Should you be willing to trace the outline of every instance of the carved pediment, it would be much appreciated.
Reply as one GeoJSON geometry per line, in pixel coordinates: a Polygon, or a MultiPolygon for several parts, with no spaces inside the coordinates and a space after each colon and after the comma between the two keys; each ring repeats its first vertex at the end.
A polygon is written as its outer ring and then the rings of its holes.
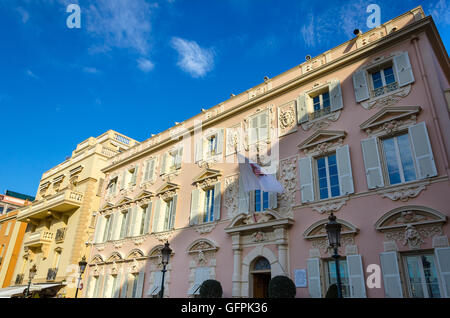
{"type": "Polygon", "coordinates": [[[102,211],[105,210],[115,207],[114,206],[111,202],[105,202],[101,208],[100,210],[102,211]]]}
{"type": "Polygon", "coordinates": [[[119,261],[123,260],[123,259],[119,252],[114,252],[107,260],[107,262],[112,262],[119,261]]]}
{"type": "Polygon", "coordinates": [[[315,149],[319,147],[324,144],[330,145],[337,142],[342,143],[342,140],[346,137],[346,133],[347,132],[343,131],[318,130],[313,134],[302,142],[297,147],[305,152],[315,149]]]}
{"type": "Polygon", "coordinates": [[[149,253],[150,254],[148,254],[150,258],[161,257],[161,251],[164,246],[165,245],[160,245],[153,247],[149,253]]]}
{"type": "Polygon", "coordinates": [[[264,212],[254,213],[250,214],[242,213],[234,217],[230,224],[225,228],[225,232],[230,234],[234,232],[251,232],[265,228],[273,228],[273,226],[289,226],[294,223],[294,219],[284,216],[282,216],[275,211],[271,210],[267,210],[264,212]]]}
{"type": "Polygon", "coordinates": [[[373,131],[382,129],[388,132],[391,130],[395,130],[398,126],[402,126],[412,121],[414,124],[418,114],[421,110],[421,106],[392,106],[390,107],[386,107],[381,110],[360,125],[360,128],[365,131],[369,134],[373,131]]]}
{"type": "Polygon", "coordinates": [[[156,193],[159,195],[160,195],[166,192],[170,191],[174,191],[178,189],[179,189],[179,185],[170,182],[166,182],[158,189],[156,193]]]}
{"type": "Polygon", "coordinates": [[[197,183],[202,182],[207,179],[216,179],[221,176],[221,171],[213,169],[207,168],[206,167],[195,179],[194,177],[193,183],[197,183]]]}
{"type": "Polygon", "coordinates": [[[212,251],[216,251],[218,248],[217,244],[210,240],[206,239],[198,239],[189,245],[187,249],[187,253],[194,253],[212,251]]]}
{"type": "Polygon", "coordinates": [[[127,259],[131,259],[140,258],[144,257],[144,253],[140,250],[139,249],[135,249],[130,252],[130,253],[127,257],[127,259]]]}
{"type": "Polygon", "coordinates": [[[101,255],[98,254],[94,256],[90,262],[92,264],[103,263],[104,261],[101,255]]]}
{"type": "Polygon", "coordinates": [[[143,190],[134,198],[137,200],[141,199],[148,198],[152,197],[154,195],[151,191],[143,190]]]}
{"type": "Polygon", "coordinates": [[[132,201],[132,198],[126,196],[122,196],[117,202],[117,205],[121,205],[129,203],[132,201]]]}
{"type": "Polygon", "coordinates": [[[443,214],[430,208],[418,206],[406,206],[399,208],[395,209],[383,215],[375,224],[375,228],[380,231],[406,227],[409,226],[416,226],[432,224],[442,224],[446,222],[446,216],[443,214]]]}
{"type": "MultiPolygon", "coordinates": [[[[325,227],[328,222],[329,222],[328,217],[327,219],[323,219],[311,225],[303,234],[304,238],[307,239],[313,239],[327,237],[327,233],[325,227]]],[[[342,235],[352,234],[356,234],[360,231],[357,227],[350,223],[341,219],[336,219],[336,221],[342,225],[341,234],[342,235]]]]}

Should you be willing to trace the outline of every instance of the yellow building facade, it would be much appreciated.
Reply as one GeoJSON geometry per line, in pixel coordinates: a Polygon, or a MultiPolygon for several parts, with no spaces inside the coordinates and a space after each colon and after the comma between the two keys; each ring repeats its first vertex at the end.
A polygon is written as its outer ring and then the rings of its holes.
{"type": "Polygon", "coordinates": [[[77,145],[70,158],[43,174],[36,196],[36,200],[30,205],[21,209],[18,214],[17,220],[28,224],[20,250],[11,285],[26,287],[29,281],[29,273],[32,266],[36,264],[37,272],[32,281],[32,290],[42,290],[41,295],[61,297],[74,297],[78,285],[78,263],[84,255],[89,255],[89,242],[94,231],[93,219],[100,203],[100,192],[104,179],[104,174],[100,171],[107,165],[107,159],[139,143],[138,142],[114,131],[110,130],[96,138],[91,137],[77,145]]]}

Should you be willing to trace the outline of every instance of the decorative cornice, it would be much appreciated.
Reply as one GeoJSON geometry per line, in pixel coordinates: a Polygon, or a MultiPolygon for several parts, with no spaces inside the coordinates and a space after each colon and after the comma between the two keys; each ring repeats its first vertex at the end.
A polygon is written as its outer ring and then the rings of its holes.
{"type": "Polygon", "coordinates": [[[344,206],[349,199],[348,195],[347,197],[340,198],[336,199],[328,200],[325,202],[320,202],[313,204],[310,205],[311,208],[316,211],[322,214],[325,213],[337,212],[338,211],[344,206]]]}

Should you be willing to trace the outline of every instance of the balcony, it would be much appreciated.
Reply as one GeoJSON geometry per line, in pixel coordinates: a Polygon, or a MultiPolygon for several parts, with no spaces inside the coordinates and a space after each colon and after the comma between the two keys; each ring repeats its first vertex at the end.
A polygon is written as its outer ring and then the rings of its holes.
{"type": "Polygon", "coordinates": [[[21,285],[23,283],[24,275],[25,274],[17,274],[15,281],[15,285],[21,285]]]}
{"type": "Polygon", "coordinates": [[[52,268],[48,269],[47,277],[46,280],[49,281],[55,281],[58,270],[58,268],[52,268]]]}
{"type": "Polygon", "coordinates": [[[48,231],[40,230],[42,231],[37,231],[33,233],[31,233],[25,238],[24,242],[24,246],[27,247],[35,247],[40,246],[44,244],[49,244],[53,241],[54,233],[48,231]]]}
{"type": "Polygon", "coordinates": [[[382,96],[390,92],[397,90],[399,88],[397,82],[394,82],[392,83],[382,87],[372,90],[371,95],[372,98],[382,96]]]}
{"type": "Polygon", "coordinates": [[[83,199],[83,193],[78,192],[71,190],[66,190],[58,193],[47,198],[37,201],[33,202],[33,204],[24,208],[19,212],[18,216],[18,220],[21,221],[26,222],[28,218],[42,219],[48,217],[51,212],[63,213],[68,212],[80,207],[82,203],[83,199]]]}

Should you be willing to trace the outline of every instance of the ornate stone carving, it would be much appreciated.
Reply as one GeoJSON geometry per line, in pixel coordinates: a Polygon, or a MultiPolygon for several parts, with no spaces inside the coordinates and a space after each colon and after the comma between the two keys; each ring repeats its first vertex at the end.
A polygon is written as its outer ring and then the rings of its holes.
{"type": "Polygon", "coordinates": [[[133,237],[132,240],[136,246],[138,246],[142,244],[145,240],[145,236],[141,236],[137,237],[133,237]]]}
{"type": "Polygon", "coordinates": [[[304,131],[307,131],[311,129],[315,130],[319,129],[323,129],[329,126],[332,122],[336,122],[339,118],[342,110],[338,110],[330,113],[324,116],[320,117],[316,119],[310,120],[300,125],[304,131]]]}
{"type": "Polygon", "coordinates": [[[167,241],[173,236],[174,232],[175,231],[167,231],[163,232],[155,233],[152,234],[157,240],[161,242],[165,242],[167,241]]]}
{"type": "Polygon", "coordinates": [[[215,185],[218,181],[218,177],[211,177],[213,178],[208,178],[201,181],[197,183],[197,186],[203,189],[209,188],[215,185]]]}
{"type": "Polygon", "coordinates": [[[442,225],[426,226],[420,226],[409,224],[407,224],[406,228],[401,228],[397,230],[385,232],[385,241],[396,241],[400,242],[404,245],[408,244],[410,249],[419,249],[424,240],[431,237],[442,234],[442,225]]]}
{"type": "Polygon", "coordinates": [[[405,231],[403,245],[409,244],[410,249],[418,249],[422,243],[424,243],[419,233],[415,228],[415,227],[410,224],[408,224],[405,231]]]}
{"type": "Polygon", "coordinates": [[[139,262],[135,259],[133,259],[133,261],[130,267],[130,272],[133,273],[138,273],[140,269],[139,262]]]}
{"type": "Polygon", "coordinates": [[[96,264],[95,263],[93,270],[93,274],[96,278],[97,277],[100,275],[100,269],[98,265],[96,264]]]}
{"type": "Polygon", "coordinates": [[[291,100],[290,102],[278,107],[278,117],[279,135],[280,137],[293,132],[297,131],[297,125],[296,106],[295,108],[296,102],[291,100]]]}
{"type": "Polygon", "coordinates": [[[111,274],[113,275],[117,275],[118,273],[118,267],[116,262],[114,260],[113,263],[111,267],[111,274]]]}
{"type": "MultiPolygon", "coordinates": [[[[323,252],[328,253],[329,255],[333,254],[333,249],[329,246],[329,242],[327,237],[323,237],[321,238],[313,239],[312,242],[312,248],[316,248],[323,252]]],[[[341,237],[341,244],[340,248],[344,248],[344,250],[347,245],[355,245],[354,235],[345,235],[341,237]]]]}
{"type": "Polygon", "coordinates": [[[279,210],[280,214],[285,215],[289,217],[293,217],[293,207],[295,204],[295,194],[297,187],[297,156],[281,160],[280,165],[280,180],[284,188],[284,192],[280,196],[279,206],[279,210]]]}
{"type": "Polygon", "coordinates": [[[395,90],[394,90],[376,98],[372,98],[366,101],[361,102],[361,104],[364,108],[368,110],[370,109],[379,107],[379,108],[383,107],[392,106],[398,103],[402,98],[406,97],[410,93],[411,89],[411,85],[408,85],[395,90]]]}
{"type": "Polygon", "coordinates": [[[323,203],[320,203],[312,205],[311,206],[312,209],[322,214],[325,213],[337,212],[340,208],[345,205],[348,200],[348,196],[338,200],[334,200],[323,203]]]}
{"type": "Polygon", "coordinates": [[[114,249],[119,249],[124,245],[122,244],[126,241],[124,240],[119,240],[117,241],[113,241],[113,244],[112,242],[114,249]]]}
{"type": "Polygon", "coordinates": [[[98,251],[103,251],[105,249],[106,245],[106,243],[102,243],[100,244],[96,244],[95,246],[98,251]]]}
{"type": "Polygon", "coordinates": [[[338,138],[338,139],[327,141],[329,142],[323,142],[309,148],[304,148],[303,151],[306,155],[313,156],[318,156],[323,155],[329,152],[334,150],[338,147],[342,146],[343,144],[343,139],[345,138],[338,138]]]}
{"type": "Polygon", "coordinates": [[[238,203],[239,193],[238,189],[239,183],[239,175],[234,175],[225,178],[225,186],[224,201],[224,205],[227,209],[228,215],[229,218],[233,218],[238,212],[238,203]]]}
{"type": "Polygon", "coordinates": [[[263,212],[261,213],[253,213],[248,215],[247,217],[242,220],[242,223],[246,224],[263,223],[264,223],[275,218],[270,214],[263,212]]]}
{"type": "Polygon", "coordinates": [[[211,222],[213,223],[208,223],[201,225],[195,227],[195,231],[199,233],[200,234],[204,234],[209,233],[216,227],[217,223],[218,222],[211,222]]]}
{"type": "Polygon", "coordinates": [[[260,231],[259,231],[252,233],[252,241],[255,242],[261,242],[266,240],[266,236],[264,232],[260,231]]]}
{"type": "Polygon", "coordinates": [[[400,187],[398,187],[384,191],[380,192],[381,196],[384,197],[388,198],[394,201],[400,200],[405,202],[406,201],[411,198],[417,197],[420,193],[422,191],[426,189],[426,184],[415,184],[413,185],[408,185],[400,187]]]}
{"type": "Polygon", "coordinates": [[[166,200],[170,199],[174,196],[176,195],[176,191],[172,190],[168,191],[167,191],[161,194],[160,197],[162,200],[166,200]]]}

